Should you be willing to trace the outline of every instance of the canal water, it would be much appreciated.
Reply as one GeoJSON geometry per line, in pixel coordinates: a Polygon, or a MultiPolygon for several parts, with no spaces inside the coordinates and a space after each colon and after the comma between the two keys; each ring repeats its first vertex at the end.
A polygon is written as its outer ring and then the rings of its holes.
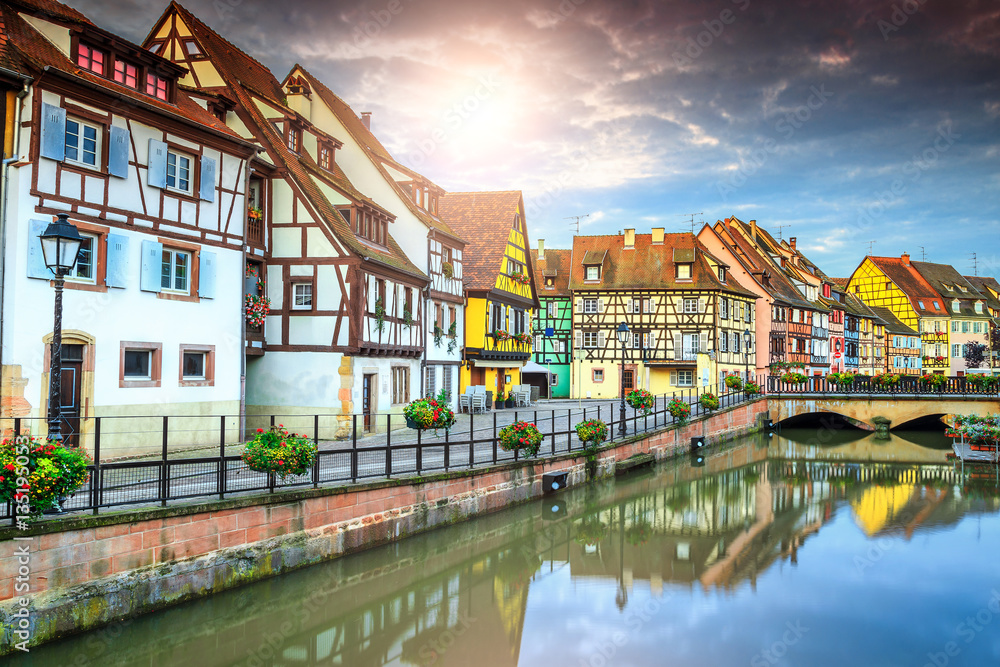
{"type": "Polygon", "coordinates": [[[1000,503],[992,473],[964,478],[947,459],[949,441],[940,433],[896,433],[886,442],[860,431],[823,429],[761,434],[736,441],[703,457],[687,457],[648,471],[571,490],[546,499],[54,643],[6,660],[14,666],[100,665],[273,667],[437,665],[452,667],[525,667],[851,665],[1000,665],[1000,503]]]}

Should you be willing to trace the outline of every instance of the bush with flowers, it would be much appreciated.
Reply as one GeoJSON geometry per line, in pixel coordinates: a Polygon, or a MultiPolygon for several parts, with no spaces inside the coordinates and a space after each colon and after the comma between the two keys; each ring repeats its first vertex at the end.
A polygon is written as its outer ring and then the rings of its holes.
{"type": "Polygon", "coordinates": [[[805,382],[809,379],[805,374],[797,372],[789,371],[780,376],[781,381],[788,384],[800,384],[805,382]]]}
{"type": "Polygon", "coordinates": [[[738,391],[743,388],[743,382],[742,378],[738,375],[733,374],[725,376],[724,381],[726,386],[731,389],[738,391]]]}
{"type": "Polygon", "coordinates": [[[852,372],[844,372],[833,372],[828,374],[826,377],[828,383],[838,386],[842,385],[845,386],[850,386],[854,384],[855,376],[852,372]]]}
{"type": "Polygon", "coordinates": [[[872,382],[877,386],[883,388],[892,388],[900,384],[901,376],[897,374],[882,373],[872,377],[872,382]]]}
{"type": "Polygon", "coordinates": [[[759,384],[754,381],[747,381],[743,388],[747,396],[757,395],[763,393],[761,388],[759,384]]]}
{"type": "Polygon", "coordinates": [[[578,436],[585,447],[597,447],[608,438],[608,429],[607,425],[604,421],[597,419],[593,419],[575,424],[575,429],[578,436]]]}
{"type": "Polygon", "coordinates": [[[435,397],[429,397],[413,401],[404,407],[403,413],[406,418],[408,427],[416,429],[436,429],[442,428],[449,430],[456,420],[455,414],[448,405],[447,393],[443,390],[435,397]]]}
{"type": "Polygon", "coordinates": [[[88,480],[87,466],[92,462],[83,450],[65,448],[52,441],[46,442],[39,438],[22,436],[14,438],[4,438],[0,447],[0,503],[10,503],[16,513],[37,516],[50,509],[61,510],[60,499],[71,495],[88,480]],[[27,481],[27,489],[22,485],[27,481]]]}
{"type": "Polygon", "coordinates": [[[967,384],[981,391],[991,392],[996,392],[1000,386],[1000,376],[993,376],[981,374],[966,375],[966,380],[967,384]]]}
{"type": "Polygon", "coordinates": [[[245,301],[246,322],[253,327],[258,327],[263,325],[266,317],[269,313],[270,305],[270,299],[266,296],[247,294],[245,301]]]}
{"type": "Polygon", "coordinates": [[[711,411],[717,410],[720,406],[720,401],[712,392],[706,392],[699,397],[699,402],[704,409],[711,411]]]}
{"type": "Polygon", "coordinates": [[[534,423],[521,420],[504,427],[498,432],[498,444],[505,451],[511,451],[520,450],[524,456],[536,456],[544,436],[534,423]]]}
{"type": "Polygon", "coordinates": [[[946,375],[928,373],[920,377],[919,380],[921,385],[928,387],[934,390],[939,390],[946,384],[948,379],[946,375]]]}
{"type": "Polygon", "coordinates": [[[303,435],[291,433],[280,424],[267,430],[258,427],[255,437],[246,444],[241,458],[251,470],[276,474],[283,479],[288,476],[305,474],[312,467],[318,449],[315,442],[303,435]]]}
{"type": "Polygon", "coordinates": [[[677,419],[680,424],[685,424],[691,413],[691,406],[685,401],[675,397],[667,405],[667,409],[670,414],[677,419]]]}
{"type": "Polygon", "coordinates": [[[629,392],[626,396],[626,402],[633,408],[637,410],[643,410],[644,415],[648,415],[652,412],[655,402],[653,395],[649,391],[642,389],[637,389],[629,392]]]}

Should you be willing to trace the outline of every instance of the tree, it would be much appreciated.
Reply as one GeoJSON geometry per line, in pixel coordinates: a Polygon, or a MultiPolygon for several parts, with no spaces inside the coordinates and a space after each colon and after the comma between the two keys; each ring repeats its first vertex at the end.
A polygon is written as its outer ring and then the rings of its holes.
{"type": "Polygon", "coordinates": [[[979,343],[969,343],[964,346],[964,356],[967,368],[980,368],[984,365],[986,346],[979,343]]]}

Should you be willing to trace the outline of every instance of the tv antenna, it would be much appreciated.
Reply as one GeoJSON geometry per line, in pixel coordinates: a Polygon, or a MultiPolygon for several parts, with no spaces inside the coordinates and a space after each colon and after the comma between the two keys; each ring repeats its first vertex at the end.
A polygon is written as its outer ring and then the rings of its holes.
{"type": "Polygon", "coordinates": [[[977,253],[972,251],[971,256],[971,262],[973,269],[973,275],[978,276],[978,272],[977,253]]]}
{"type": "MultiPolygon", "coordinates": [[[[580,220],[584,218],[589,218],[591,214],[584,214],[586,215],[570,216],[563,218],[569,220],[575,220],[576,235],[580,235],[580,220]]],[[[571,227],[575,226],[571,224],[571,227]]]]}
{"type": "Polygon", "coordinates": [[[785,227],[790,227],[793,225],[787,224],[778,224],[780,225],[776,225],[776,226],[778,230],[778,240],[781,241],[782,239],[782,229],[787,228],[785,227]]]}
{"type": "Polygon", "coordinates": [[[921,261],[926,261],[926,256],[925,247],[923,246],[919,246],[919,247],[921,251],[921,261]]]}
{"type": "Polygon", "coordinates": [[[703,212],[696,212],[698,213],[674,214],[678,217],[688,217],[691,219],[687,222],[690,226],[690,230],[692,235],[694,234],[694,228],[695,224],[694,220],[694,216],[699,215],[703,215],[703,212]]]}
{"type": "Polygon", "coordinates": [[[873,251],[873,245],[878,241],[874,240],[872,240],[868,242],[869,247],[868,251],[868,255],[871,256],[873,251]]]}

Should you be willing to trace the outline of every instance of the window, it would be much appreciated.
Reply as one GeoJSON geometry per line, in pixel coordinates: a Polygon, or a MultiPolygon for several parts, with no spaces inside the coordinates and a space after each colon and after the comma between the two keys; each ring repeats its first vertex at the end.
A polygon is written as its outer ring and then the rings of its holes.
{"type": "Polygon", "coordinates": [[[967,321],[963,321],[961,324],[961,329],[962,333],[969,333],[970,329],[969,328],[970,323],[967,321]]]}
{"type": "Polygon", "coordinates": [[[744,316],[744,321],[748,323],[752,321],[752,310],[749,304],[743,304],[744,316]]]}
{"type": "Polygon", "coordinates": [[[114,80],[133,89],[138,89],[138,70],[137,66],[122,60],[116,60],[115,65],[114,80]]]}
{"type": "Polygon", "coordinates": [[[96,237],[85,234],[80,234],[83,240],[80,247],[76,265],[67,279],[78,281],[92,283],[96,282],[97,246],[97,241],[96,237]]]}
{"type": "Polygon", "coordinates": [[[394,366],[392,369],[392,404],[403,404],[409,402],[409,368],[401,366],[394,366]]]}
{"type": "Polygon", "coordinates": [[[720,282],[725,283],[726,281],[726,270],[724,267],[720,266],[718,269],[718,275],[720,282]]]}
{"type": "Polygon", "coordinates": [[[983,333],[983,323],[981,322],[975,322],[973,325],[973,333],[980,334],[978,333],[983,333]]]}
{"type": "Polygon", "coordinates": [[[551,318],[556,317],[556,312],[557,310],[555,301],[549,301],[546,306],[547,312],[547,316],[551,318]]]}
{"type": "Polygon", "coordinates": [[[959,330],[959,322],[957,321],[952,321],[951,324],[951,331],[956,334],[959,330]]]}
{"type": "Polygon", "coordinates": [[[975,304],[975,312],[978,314],[982,314],[983,310],[983,303],[979,301],[978,300],[975,304]]]}
{"type": "Polygon", "coordinates": [[[156,343],[123,341],[120,345],[120,361],[119,386],[123,388],[128,387],[160,387],[161,358],[162,344],[156,343]]]}
{"type": "Polygon", "coordinates": [[[214,386],[215,360],[215,346],[205,345],[188,345],[182,344],[179,348],[180,369],[179,374],[179,386],[214,386]]]}
{"type": "Polygon", "coordinates": [[[200,56],[202,53],[195,40],[185,40],[183,44],[186,52],[190,56],[200,56]]]}
{"type": "Polygon", "coordinates": [[[963,356],[962,353],[962,345],[958,344],[952,344],[952,357],[959,357],[963,356]]]}
{"type": "Polygon", "coordinates": [[[589,314],[593,314],[598,312],[598,299],[584,299],[584,313],[589,314]]]}
{"type": "Polygon", "coordinates": [[[508,275],[520,274],[524,274],[524,266],[520,263],[510,259],[508,259],[507,266],[507,271],[508,275]]]}
{"type": "Polygon", "coordinates": [[[603,369],[597,368],[592,370],[592,381],[596,383],[603,382],[604,380],[604,373],[603,369]]]}
{"type": "Polygon", "coordinates": [[[924,302],[921,300],[922,301],[918,301],[918,305],[921,310],[923,310],[925,309],[924,302]]]}
{"type": "Polygon", "coordinates": [[[693,386],[694,382],[693,383],[694,372],[689,370],[682,370],[677,372],[677,386],[693,386]]]}
{"type": "Polygon", "coordinates": [[[720,319],[728,319],[728,309],[729,301],[725,296],[720,299],[720,319]]]}
{"type": "Polygon", "coordinates": [[[66,119],[65,146],[65,160],[93,168],[99,168],[100,150],[100,137],[101,131],[97,126],[72,119],[66,119]]]}
{"type": "MultiPolygon", "coordinates": [[[[740,344],[741,338],[739,332],[732,332],[732,353],[740,353],[740,344]]],[[[793,342],[797,339],[793,339],[792,338],[793,342]]]]}
{"type": "Polygon", "coordinates": [[[691,264],[685,264],[676,264],[675,273],[676,279],[681,280],[691,279],[692,275],[691,270],[691,264]]]}
{"type": "Polygon", "coordinates": [[[698,313],[698,300],[685,298],[683,301],[683,313],[698,313]]]}
{"type": "Polygon", "coordinates": [[[688,360],[696,359],[696,355],[700,350],[700,335],[696,333],[694,334],[683,334],[683,359],[688,360]]]}
{"type": "Polygon", "coordinates": [[[934,309],[939,310],[940,310],[940,306],[938,301],[936,300],[935,300],[932,302],[934,309]]]}
{"type": "Polygon", "coordinates": [[[729,336],[728,332],[721,332],[719,339],[719,348],[720,352],[728,352],[728,340],[729,336]]]}
{"type": "Polygon", "coordinates": [[[332,151],[328,145],[324,144],[320,144],[318,154],[318,162],[320,167],[325,170],[330,171],[332,170],[332,151]]]}
{"type": "Polygon", "coordinates": [[[167,80],[154,74],[148,73],[146,80],[146,94],[157,98],[166,101],[168,100],[168,85],[167,80]]]}
{"type": "Polygon", "coordinates": [[[168,189],[190,194],[192,191],[192,177],[191,179],[192,158],[172,151],[168,151],[167,158],[166,184],[168,189]]]}
{"type": "Polygon", "coordinates": [[[295,153],[299,152],[301,144],[301,129],[290,126],[289,124],[286,134],[286,144],[289,150],[295,153]]]}
{"type": "Polygon", "coordinates": [[[201,352],[184,352],[182,360],[182,373],[184,378],[197,379],[204,379],[205,373],[205,353],[201,352]]]}
{"type": "Polygon", "coordinates": [[[162,253],[161,268],[161,288],[165,291],[187,294],[189,290],[189,270],[191,256],[189,252],[176,250],[164,249],[162,253]]]}
{"type": "Polygon", "coordinates": [[[958,313],[960,310],[960,303],[957,299],[952,301],[952,308],[953,312],[958,313]]]}
{"type": "Polygon", "coordinates": [[[78,45],[77,54],[77,65],[84,69],[88,70],[100,75],[104,75],[106,58],[106,53],[81,43],[78,45]]]}
{"type": "Polygon", "coordinates": [[[313,286],[311,282],[309,283],[292,283],[293,301],[292,310],[311,310],[313,306],[313,286]]]}
{"type": "Polygon", "coordinates": [[[586,348],[594,348],[598,347],[598,332],[592,331],[584,331],[583,334],[583,346],[586,348]]]}
{"type": "Polygon", "coordinates": [[[600,266],[587,266],[586,269],[586,274],[585,279],[595,281],[600,280],[600,266]]]}

